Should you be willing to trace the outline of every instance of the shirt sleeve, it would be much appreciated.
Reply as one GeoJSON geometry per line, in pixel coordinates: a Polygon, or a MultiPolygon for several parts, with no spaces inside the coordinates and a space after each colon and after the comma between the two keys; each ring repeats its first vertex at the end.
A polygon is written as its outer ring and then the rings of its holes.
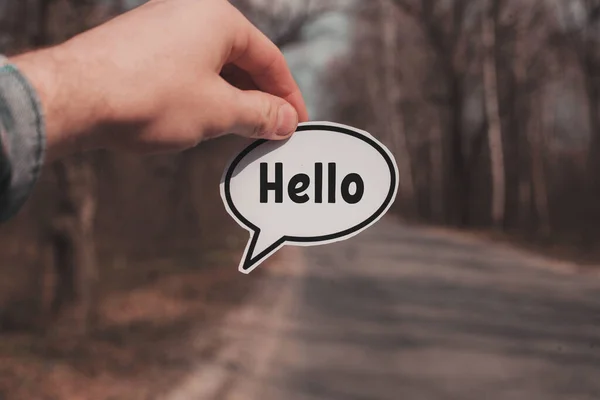
{"type": "Polygon", "coordinates": [[[36,92],[24,76],[16,67],[8,63],[7,59],[0,55],[0,222],[4,222],[14,216],[23,206],[30,194],[40,174],[45,152],[45,130],[41,104],[36,92]]]}

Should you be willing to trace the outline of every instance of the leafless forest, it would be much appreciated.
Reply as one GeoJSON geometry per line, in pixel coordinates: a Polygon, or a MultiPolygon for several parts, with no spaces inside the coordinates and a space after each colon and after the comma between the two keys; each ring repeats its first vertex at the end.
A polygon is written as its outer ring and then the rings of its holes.
{"type": "Polygon", "coordinates": [[[597,32],[600,1],[523,1],[500,0],[472,1],[382,1],[360,2],[355,17],[353,54],[332,66],[330,83],[336,88],[335,106],[338,119],[376,132],[395,150],[401,173],[401,195],[397,206],[400,213],[417,220],[459,227],[481,227],[565,240],[582,245],[594,245],[598,234],[594,221],[598,212],[598,158],[597,32]]]}
{"type": "MultiPolygon", "coordinates": [[[[485,230],[549,246],[562,245],[581,253],[593,251],[600,237],[600,56],[600,0],[377,0],[348,2],[239,0],[232,2],[283,48],[303,40],[303,29],[325,12],[345,13],[351,25],[349,53],[330,63],[320,79],[330,96],[322,99],[330,120],[363,128],[382,139],[395,153],[400,172],[400,191],[394,211],[412,222],[485,230]]],[[[182,154],[140,157],[98,152],[80,155],[47,167],[32,199],[19,217],[0,228],[0,334],[46,335],[65,331],[83,338],[116,323],[107,305],[115,296],[175,274],[201,273],[203,281],[217,274],[221,289],[241,284],[228,254],[238,255],[244,236],[225,213],[218,192],[218,182],[226,161],[247,142],[234,137],[207,142],[182,154]],[[223,276],[225,268],[231,270],[231,276],[223,276]]],[[[1,0],[0,5],[0,51],[8,54],[57,43],[124,11],[127,2],[116,0],[1,0]]]]}

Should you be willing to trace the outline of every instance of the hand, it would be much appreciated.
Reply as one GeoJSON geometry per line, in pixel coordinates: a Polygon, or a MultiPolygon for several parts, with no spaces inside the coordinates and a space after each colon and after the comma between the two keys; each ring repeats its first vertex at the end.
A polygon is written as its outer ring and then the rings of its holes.
{"type": "Polygon", "coordinates": [[[229,133],[258,138],[285,139],[296,129],[298,123],[308,119],[304,101],[280,51],[226,0],[152,0],[147,3],[104,24],[57,46],[16,57],[10,60],[19,67],[39,93],[45,113],[49,159],[56,158],[75,151],[103,148],[141,152],[156,152],[187,149],[206,139],[229,133]]]}

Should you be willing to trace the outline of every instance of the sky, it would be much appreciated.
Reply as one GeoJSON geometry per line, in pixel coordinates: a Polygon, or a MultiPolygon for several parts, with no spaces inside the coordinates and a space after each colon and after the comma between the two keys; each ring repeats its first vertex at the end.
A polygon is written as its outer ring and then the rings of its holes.
{"type": "Polygon", "coordinates": [[[343,56],[349,48],[350,42],[350,29],[347,16],[341,13],[329,13],[320,18],[305,29],[303,42],[283,51],[288,63],[305,97],[311,120],[319,120],[327,117],[327,111],[322,108],[321,99],[327,96],[327,92],[321,83],[321,79],[328,63],[339,56],[343,56]]]}

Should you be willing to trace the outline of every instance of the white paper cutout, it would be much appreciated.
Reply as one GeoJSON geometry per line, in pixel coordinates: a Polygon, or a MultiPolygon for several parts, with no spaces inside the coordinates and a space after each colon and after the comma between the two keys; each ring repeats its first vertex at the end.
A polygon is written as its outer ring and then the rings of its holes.
{"type": "Polygon", "coordinates": [[[285,245],[310,246],[326,244],[344,240],[356,235],[375,223],[388,211],[396,196],[398,188],[398,172],[395,160],[390,151],[369,133],[344,125],[327,122],[311,122],[300,124],[295,134],[286,141],[257,140],[241,152],[226,168],[220,184],[221,196],[228,212],[240,226],[249,231],[250,237],[239,266],[240,271],[247,274],[285,245]]]}

